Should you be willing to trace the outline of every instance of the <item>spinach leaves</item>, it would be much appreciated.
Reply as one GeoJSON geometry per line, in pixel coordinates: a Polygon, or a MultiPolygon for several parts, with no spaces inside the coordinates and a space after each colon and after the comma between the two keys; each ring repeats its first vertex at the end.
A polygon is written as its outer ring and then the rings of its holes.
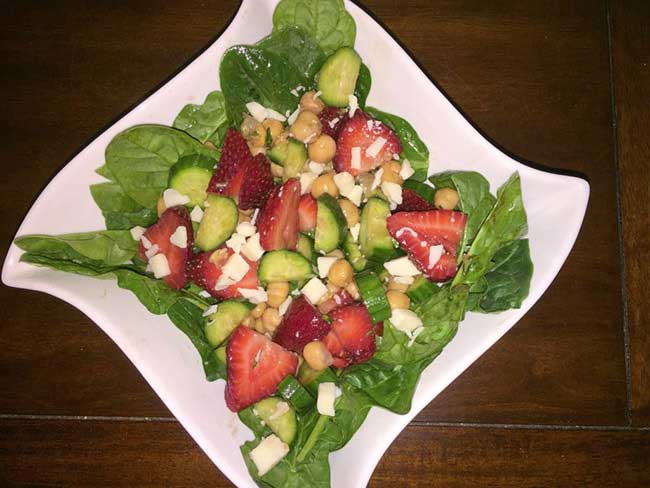
{"type": "Polygon", "coordinates": [[[101,210],[105,220],[106,228],[110,230],[128,230],[135,226],[140,226],[147,227],[153,224],[158,218],[155,208],[147,208],[140,205],[125,193],[121,185],[114,182],[106,182],[97,184],[91,185],[90,189],[92,197],[97,205],[101,210]]]}
{"type": "MultiPolygon", "coordinates": [[[[296,25],[289,25],[280,29],[276,30],[270,35],[258,42],[256,46],[259,48],[277,55],[289,62],[294,69],[303,76],[304,80],[309,80],[309,86],[324,62],[326,58],[325,54],[316,41],[312,36],[300,27],[296,25]]],[[[291,86],[289,90],[293,89],[296,86],[291,86]]]]}
{"type": "Polygon", "coordinates": [[[228,120],[226,114],[224,95],[218,91],[213,91],[207,95],[206,99],[201,105],[191,104],[186,105],[178,114],[173,123],[173,127],[187,133],[202,143],[209,141],[216,147],[221,147],[228,124],[228,120]]]}

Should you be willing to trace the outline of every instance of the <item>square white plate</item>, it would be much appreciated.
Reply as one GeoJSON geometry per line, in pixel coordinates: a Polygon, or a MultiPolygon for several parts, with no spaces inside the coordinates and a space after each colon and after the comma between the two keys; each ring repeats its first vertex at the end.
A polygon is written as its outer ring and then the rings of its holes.
{"type": "MultiPolygon", "coordinates": [[[[358,488],[366,485],[377,463],[392,441],[417,413],[515,324],[541,296],[558,273],[577,237],[587,205],[590,186],[581,179],[542,172],[520,164],[496,149],[469,124],[390,36],[368,15],[352,3],[345,4],[357,23],[357,50],[371,70],[373,82],[368,104],[402,116],[412,123],[431,151],[430,173],[451,169],[477,170],[487,177],[494,191],[514,170],[520,173],[525,204],[528,216],[531,255],[535,268],[529,295],[521,308],[496,315],[468,314],[457,335],[444,351],[424,372],[414,398],[411,413],[401,416],[376,408],[346,447],[330,456],[333,486],[339,488],[358,488]]],[[[171,411],[224,474],[240,487],[254,487],[239,451],[239,444],[253,437],[223,402],[223,381],[210,383],[205,380],[199,356],[186,338],[166,317],[150,315],[130,292],[119,289],[113,281],[94,279],[35,267],[19,262],[21,251],[12,244],[4,264],[1,280],[9,286],[42,291],[64,300],[82,311],[111,337],[130,359],[171,411]]],[[[219,88],[218,64],[223,52],[231,45],[256,42],[272,30],[271,16],[277,0],[244,0],[235,18],[218,40],[180,73],[86,147],[57,174],[30,209],[17,234],[82,232],[104,228],[103,218],[91,198],[88,186],[101,180],[94,170],[103,163],[104,149],[117,133],[134,125],[146,123],[171,124],[175,116],[187,102],[201,103],[209,92],[219,88]],[[72,210],[76,218],[69,219],[72,210]]]]}

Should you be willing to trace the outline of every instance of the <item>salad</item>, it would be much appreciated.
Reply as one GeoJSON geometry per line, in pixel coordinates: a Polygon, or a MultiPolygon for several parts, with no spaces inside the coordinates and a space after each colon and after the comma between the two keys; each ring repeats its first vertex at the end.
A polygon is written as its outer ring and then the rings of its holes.
{"type": "Polygon", "coordinates": [[[247,467],[260,487],[330,486],[328,454],[345,446],[374,405],[401,414],[408,412],[420,375],[454,336],[466,312],[493,313],[519,307],[528,293],[532,271],[519,176],[515,173],[492,195],[489,182],[476,171],[444,171],[427,178],[429,150],[406,119],[366,105],[371,86],[371,72],[354,48],[356,25],[340,0],[280,0],[273,17],[273,32],[256,44],[228,48],[220,62],[220,90],[209,94],[202,105],[186,105],[170,126],[140,125],[118,134],[106,148],[105,164],[96,171],[107,180],[89,188],[105,219],[106,230],[54,236],[29,235],[16,238],[24,262],[88,276],[116,278],[118,286],[132,291],[152,314],[165,314],[196,346],[208,381],[225,380],[225,403],[256,436],[240,447],[247,467]]]}

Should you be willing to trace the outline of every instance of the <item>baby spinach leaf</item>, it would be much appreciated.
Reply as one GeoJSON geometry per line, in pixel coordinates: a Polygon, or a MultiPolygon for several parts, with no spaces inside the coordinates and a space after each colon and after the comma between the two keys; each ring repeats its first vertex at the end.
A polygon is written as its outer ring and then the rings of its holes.
{"type": "Polygon", "coordinates": [[[213,143],[216,147],[221,147],[228,123],[225,106],[225,100],[223,94],[219,91],[214,91],[209,93],[204,101],[201,105],[191,104],[186,105],[178,114],[173,123],[173,127],[187,133],[202,143],[209,141],[213,143]]]}
{"type": "Polygon", "coordinates": [[[221,85],[225,99],[227,115],[231,125],[239,126],[243,119],[243,114],[247,112],[246,103],[253,101],[257,101],[265,107],[273,109],[283,114],[289,111],[293,112],[298,104],[299,98],[290,92],[299,85],[308,86],[311,80],[305,78],[301,72],[295,69],[293,64],[284,57],[270,51],[254,46],[236,46],[227,50],[222,59],[220,67],[220,77],[221,85]]]}
{"type": "Polygon", "coordinates": [[[365,109],[367,98],[371,89],[372,81],[371,73],[366,65],[362,63],[360,69],[355,88],[354,94],[357,98],[359,106],[363,109],[365,109]]]}
{"type": "Polygon", "coordinates": [[[115,180],[108,167],[105,163],[94,171],[99,175],[102,176],[108,180],[110,181],[114,181],[115,180]]]}
{"type": "Polygon", "coordinates": [[[112,182],[108,182],[91,185],[90,190],[94,201],[101,210],[104,217],[107,229],[112,230],[128,230],[135,226],[140,226],[147,227],[153,224],[157,219],[157,213],[155,209],[145,208],[140,205],[127,195],[119,184],[112,182]]]}
{"type": "Polygon", "coordinates": [[[326,55],[329,55],[338,49],[345,46],[353,47],[356,35],[356,25],[352,17],[345,8],[342,0],[281,0],[274,11],[273,18],[274,31],[282,29],[288,26],[299,26],[315,38],[326,55]]]}
{"type": "Polygon", "coordinates": [[[427,175],[429,162],[429,150],[410,123],[404,119],[396,115],[381,111],[372,107],[366,107],[365,111],[373,117],[390,127],[399,137],[402,147],[402,152],[400,156],[403,159],[408,159],[416,173],[410,178],[419,181],[424,181],[427,175]]]}

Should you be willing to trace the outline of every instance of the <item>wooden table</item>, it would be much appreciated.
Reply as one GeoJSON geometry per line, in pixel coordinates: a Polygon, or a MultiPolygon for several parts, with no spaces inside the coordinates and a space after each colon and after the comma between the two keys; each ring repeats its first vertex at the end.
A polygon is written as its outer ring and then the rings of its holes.
{"type": "MultiPolygon", "coordinates": [[[[591,185],[591,199],[582,231],[570,257],[550,289],[517,326],[431,403],[396,440],[376,470],[370,486],[650,486],[650,326],[649,273],[650,59],[650,5],[647,1],[543,0],[532,1],[368,0],[363,3],[392,31],[472,122],[501,148],[523,160],[585,174],[591,185]]],[[[1,287],[0,306],[4,309],[0,350],[0,486],[231,486],[198,448],[115,345],[81,313],[66,304],[43,294],[1,287]]],[[[0,129],[3,176],[0,180],[1,246],[6,249],[31,202],[56,171],[82,147],[211,42],[226,25],[238,7],[235,0],[101,2],[3,1],[0,22],[0,91],[4,100],[0,129]]]]}

